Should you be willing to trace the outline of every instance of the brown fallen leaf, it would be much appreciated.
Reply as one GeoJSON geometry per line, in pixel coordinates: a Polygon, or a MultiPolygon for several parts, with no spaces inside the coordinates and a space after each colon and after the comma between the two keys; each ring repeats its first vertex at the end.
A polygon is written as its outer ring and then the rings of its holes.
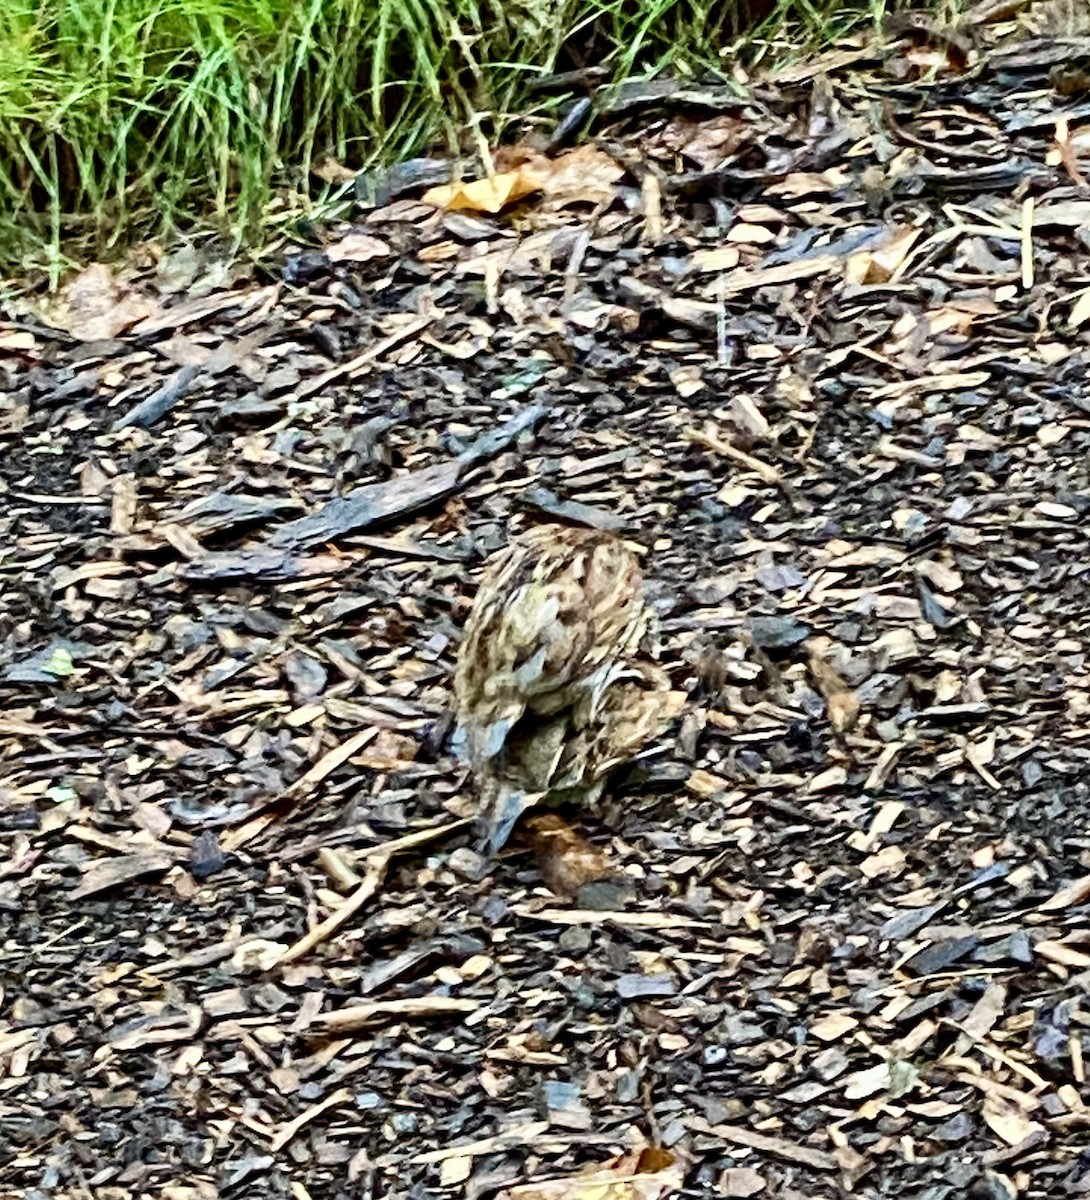
{"type": "Polygon", "coordinates": [[[712,171],[738,150],[740,146],[752,136],[752,124],[739,117],[727,114],[722,114],[702,121],[683,116],[674,117],[664,127],[652,144],[652,148],[681,154],[705,171],[712,171]]]}
{"type": "Polygon", "coordinates": [[[324,246],[324,252],[331,262],[365,262],[372,259],[388,257],[392,252],[389,244],[376,237],[356,230],[347,233],[337,241],[324,246]]]}
{"type": "Polygon", "coordinates": [[[532,1183],[517,1185],[498,1194],[497,1200],[658,1200],[680,1189],[684,1180],[683,1166],[671,1152],[657,1147],[646,1147],[641,1150],[622,1155],[601,1166],[591,1165],[574,1175],[561,1178],[539,1180],[532,1183]]]}
{"type": "Polygon", "coordinates": [[[161,308],[153,298],[129,290],[106,264],[96,263],[87,267],[66,285],[55,300],[42,305],[39,315],[46,324],[69,333],[78,340],[89,342],[111,340],[140,321],[158,314],[161,308]]]}
{"type": "Polygon", "coordinates": [[[482,179],[446,184],[429,189],[422,198],[423,202],[450,211],[496,213],[531,194],[541,192],[549,208],[560,208],[572,203],[606,204],[613,198],[615,185],[624,174],[624,168],[598,147],[588,144],[553,158],[535,154],[512,169],[499,172],[482,179]]]}
{"type": "Polygon", "coordinates": [[[616,871],[605,854],[591,844],[554,813],[540,813],[523,821],[523,831],[533,851],[546,886],[557,895],[572,896],[587,883],[607,878],[616,871]]]}
{"type": "Polygon", "coordinates": [[[625,173],[625,168],[599,147],[588,143],[552,159],[541,156],[528,163],[524,169],[535,180],[549,208],[560,208],[572,203],[607,204],[614,198],[616,185],[625,173]]]}

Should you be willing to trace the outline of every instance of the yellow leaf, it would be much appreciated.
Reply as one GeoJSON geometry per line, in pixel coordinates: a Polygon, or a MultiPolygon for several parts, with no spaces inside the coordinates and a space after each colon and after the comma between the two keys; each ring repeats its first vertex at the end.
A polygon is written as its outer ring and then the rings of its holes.
{"type": "Polygon", "coordinates": [[[434,187],[425,193],[422,202],[451,211],[498,213],[506,206],[537,190],[537,183],[521,169],[502,173],[483,179],[434,187]]]}
{"type": "Polygon", "coordinates": [[[425,193],[422,201],[450,211],[469,211],[494,213],[534,192],[541,192],[550,207],[559,208],[571,203],[607,203],[613,198],[615,184],[624,175],[624,168],[602,150],[589,144],[552,159],[538,153],[511,170],[501,171],[484,179],[438,186],[425,193]]]}

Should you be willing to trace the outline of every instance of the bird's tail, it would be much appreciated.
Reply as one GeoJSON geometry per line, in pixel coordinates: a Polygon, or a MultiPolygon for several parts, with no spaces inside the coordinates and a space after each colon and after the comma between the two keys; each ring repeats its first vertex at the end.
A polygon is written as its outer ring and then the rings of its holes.
{"type": "Polygon", "coordinates": [[[496,780],[487,790],[487,794],[482,797],[483,802],[478,820],[478,831],[484,851],[491,856],[506,845],[516,824],[523,813],[542,799],[542,793],[529,793],[496,780]]]}
{"type": "Polygon", "coordinates": [[[477,768],[495,758],[503,749],[511,729],[523,714],[524,708],[520,705],[499,714],[494,721],[484,724],[458,722],[451,738],[450,745],[453,752],[460,761],[466,762],[477,768]]]}

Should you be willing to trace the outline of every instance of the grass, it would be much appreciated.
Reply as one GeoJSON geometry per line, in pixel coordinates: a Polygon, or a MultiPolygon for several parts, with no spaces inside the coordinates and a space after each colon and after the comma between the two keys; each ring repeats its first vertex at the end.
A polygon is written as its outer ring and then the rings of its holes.
{"type": "Polygon", "coordinates": [[[449,151],[473,147],[465,133],[494,142],[511,116],[551,103],[530,95],[529,84],[542,73],[587,63],[607,64],[616,79],[637,72],[723,70],[724,53],[755,14],[764,32],[789,21],[808,40],[832,38],[854,22],[879,20],[888,0],[860,0],[857,8],[835,0],[782,0],[771,13],[765,0],[0,0],[0,271],[47,270],[53,281],[71,262],[114,253],[133,241],[189,228],[215,228],[240,245],[256,239],[270,220],[303,213],[322,196],[312,167],[328,157],[355,170],[402,157],[436,144],[449,151]]]}

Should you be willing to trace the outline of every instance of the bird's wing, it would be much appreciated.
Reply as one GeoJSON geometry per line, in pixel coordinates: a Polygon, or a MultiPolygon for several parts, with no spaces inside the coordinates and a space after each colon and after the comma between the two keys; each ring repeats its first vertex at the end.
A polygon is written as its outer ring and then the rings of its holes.
{"type": "Polygon", "coordinates": [[[600,703],[593,710],[587,702],[577,704],[572,715],[572,734],[557,772],[557,786],[573,786],[579,779],[585,784],[602,777],[638,754],[646,745],[659,736],[684,704],[684,693],[671,690],[669,676],[658,667],[649,663],[626,666],[605,690],[600,703]]]}
{"type": "Polygon", "coordinates": [[[630,551],[616,540],[560,537],[552,544],[540,536],[509,548],[486,568],[460,650],[454,688],[459,721],[454,743],[474,765],[497,755],[512,727],[527,710],[546,715],[571,705],[581,693],[599,697],[613,675],[615,662],[638,644],[646,622],[638,565],[630,551]]]}

